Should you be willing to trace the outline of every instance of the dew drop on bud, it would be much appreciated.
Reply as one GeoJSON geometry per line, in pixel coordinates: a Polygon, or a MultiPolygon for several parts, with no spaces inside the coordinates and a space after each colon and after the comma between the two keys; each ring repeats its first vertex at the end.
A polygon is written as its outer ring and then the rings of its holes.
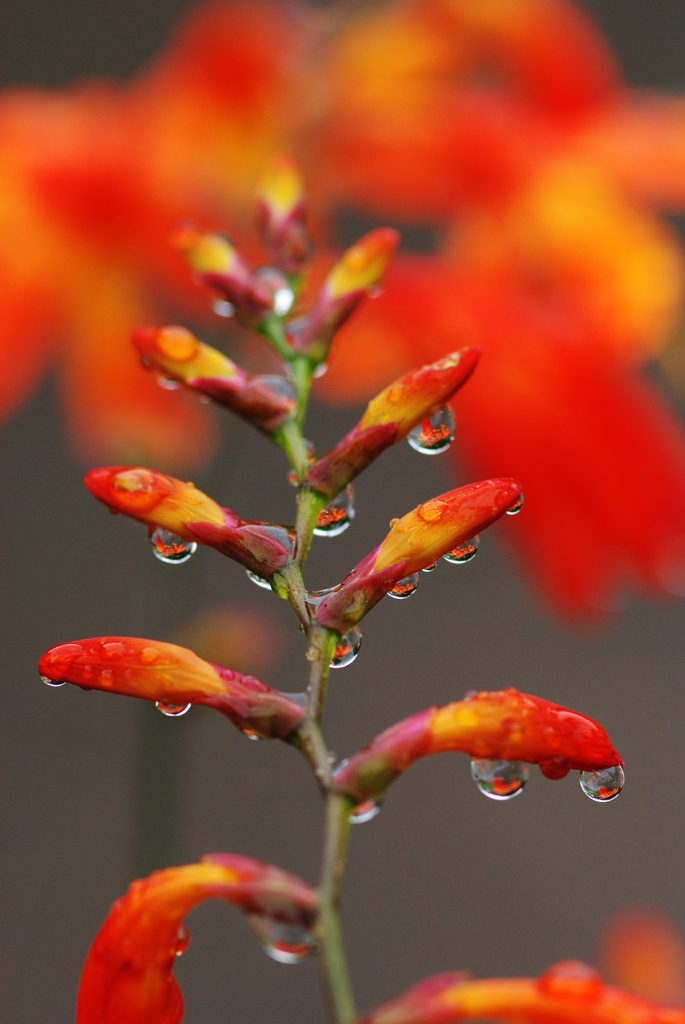
{"type": "Polygon", "coordinates": [[[276,316],[285,316],[291,309],[295,298],[293,290],[289,286],[284,286],[277,289],[274,294],[273,305],[273,310],[276,316]]]}
{"type": "Polygon", "coordinates": [[[313,376],[316,380],[322,377],[328,372],[328,364],[322,361],[316,368],[313,372],[313,376]]]}
{"type": "Polygon", "coordinates": [[[248,739],[254,741],[258,741],[265,738],[257,734],[254,730],[247,728],[243,728],[241,731],[248,739]]]}
{"type": "Polygon", "coordinates": [[[607,802],[616,798],[622,790],[625,780],[625,774],[621,765],[614,766],[594,771],[580,771],[579,776],[580,787],[591,800],[598,802],[607,802]]]}
{"type": "Polygon", "coordinates": [[[254,583],[259,587],[265,589],[270,590],[272,589],[269,580],[268,580],[249,570],[246,570],[247,577],[254,583]]]}
{"type": "Polygon", "coordinates": [[[471,774],[473,779],[482,793],[491,799],[501,801],[511,799],[521,793],[528,779],[529,774],[528,767],[524,762],[516,761],[495,760],[474,758],[471,762],[471,774]]]}
{"type": "Polygon", "coordinates": [[[506,515],[515,515],[519,513],[523,507],[524,503],[524,496],[522,491],[516,500],[506,511],[506,515]]]}
{"type": "Polygon", "coordinates": [[[179,564],[187,561],[197,549],[197,543],[184,540],[171,532],[160,527],[149,530],[149,541],[155,556],[161,561],[172,564],[179,564]]]}
{"type": "Polygon", "coordinates": [[[217,299],[212,302],[212,310],[218,315],[225,318],[231,318],[235,313],[235,308],[232,303],[224,299],[217,299]]]}
{"type": "Polygon", "coordinates": [[[367,822],[376,817],[380,811],[384,798],[380,798],[367,800],[355,806],[350,816],[350,822],[353,824],[359,824],[367,822]]]}
{"type": "Polygon", "coordinates": [[[397,582],[393,588],[388,591],[388,596],[397,599],[405,599],[413,595],[417,590],[419,583],[419,577],[418,573],[413,573],[397,582]]]}
{"type": "Polygon", "coordinates": [[[422,571],[426,573],[429,573],[435,570],[437,566],[437,562],[433,562],[433,563],[427,566],[423,567],[422,571]]]}
{"type": "Polygon", "coordinates": [[[318,536],[334,537],[339,535],[347,529],[356,513],[354,501],[354,493],[352,485],[348,485],[337,497],[320,512],[313,533],[318,536]]]}
{"type": "Polygon", "coordinates": [[[356,658],[359,652],[362,641],[362,635],[358,627],[354,627],[337,644],[331,664],[331,668],[340,668],[345,667],[352,663],[356,658]]]}
{"type": "Polygon", "coordinates": [[[410,446],[416,450],[425,454],[439,454],[447,450],[454,438],[455,424],[454,417],[450,407],[446,406],[423,421],[411,430],[407,436],[407,440],[410,446]]]}
{"type": "Polygon", "coordinates": [[[187,713],[192,705],[191,703],[183,704],[170,704],[157,701],[154,706],[163,714],[168,717],[179,717],[187,713]]]}
{"type": "Polygon", "coordinates": [[[190,936],[188,930],[182,923],[178,929],[175,942],[174,951],[175,956],[179,957],[185,953],[190,943],[190,936]]]}
{"type": "Polygon", "coordinates": [[[157,378],[158,385],[166,390],[172,391],[181,388],[181,382],[174,378],[163,375],[159,375],[157,378]]]}
{"type": "Polygon", "coordinates": [[[317,947],[313,933],[302,925],[278,921],[265,915],[248,915],[248,921],[268,956],[278,962],[286,964],[293,964],[301,962],[316,952],[317,947]]]}
{"type": "Polygon", "coordinates": [[[54,688],[60,687],[66,684],[66,680],[54,680],[49,677],[40,674],[41,681],[47,685],[54,688]]]}
{"type": "Polygon", "coordinates": [[[479,534],[464,543],[448,552],[443,556],[444,560],[451,564],[463,564],[473,559],[479,550],[480,541],[479,534]]]}
{"type": "Polygon", "coordinates": [[[478,691],[475,689],[469,689],[464,693],[463,700],[465,701],[469,701],[473,699],[478,696],[478,691]]]}

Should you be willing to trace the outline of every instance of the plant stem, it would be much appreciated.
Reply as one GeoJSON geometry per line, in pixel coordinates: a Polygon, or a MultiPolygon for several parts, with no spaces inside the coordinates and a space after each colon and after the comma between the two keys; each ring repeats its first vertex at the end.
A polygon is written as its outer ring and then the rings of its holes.
{"type": "Polygon", "coordinates": [[[324,496],[305,486],[299,489],[297,500],[296,539],[296,551],[295,556],[300,567],[304,564],[310,549],[314,528],[318,520],[319,514],[326,503],[324,496]]]}
{"type": "Polygon", "coordinates": [[[279,355],[288,362],[292,358],[292,350],[286,338],[283,322],[279,317],[272,315],[265,319],[256,330],[268,341],[279,355]]]}
{"type": "Polygon", "coordinates": [[[310,662],[310,676],[307,691],[307,701],[306,712],[308,716],[317,722],[320,720],[326,693],[327,684],[330,671],[330,666],[339,638],[334,632],[323,627],[312,624],[308,632],[309,646],[307,653],[307,657],[310,662]]]}
{"type": "Polygon", "coordinates": [[[329,1002],[331,1019],[335,1024],[352,1024],[357,1015],[347,964],[339,912],[340,899],[349,837],[352,801],[344,794],[329,790],[326,799],[326,813],[323,861],[319,892],[319,925],[320,957],[323,982],[329,1002]]]}
{"type": "Polygon", "coordinates": [[[291,371],[297,394],[297,405],[295,419],[300,429],[303,427],[306,414],[311,386],[313,370],[312,363],[308,356],[296,355],[291,357],[291,371]]]}
{"type": "Polygon", "coordinates": [[[309,454],[300,427],[295,421],[291,420],[280,427],[274,432],[273,437],[283,450],[300,483],[305,477],[310,466],[309,454]]]}

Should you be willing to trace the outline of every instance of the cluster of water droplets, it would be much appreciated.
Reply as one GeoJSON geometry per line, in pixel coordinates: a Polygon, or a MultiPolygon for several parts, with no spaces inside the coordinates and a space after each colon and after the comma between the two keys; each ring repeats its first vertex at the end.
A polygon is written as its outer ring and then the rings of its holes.
{"type": "Polygon", "coordinates": [[[287,964],[295,964],[301,962],[313,954],[317,952],[317,943],[312,931],[304,926],[296,923],[279,921],[266,915],[252,914],[247,918],[254,932],[267,955],[277,962],[287,964]]]}
{"type": "Polygon", "coordinates": [[[149,540],[153,553],[160,561],[171,564],[180,564],[189,560],[196,550],[198,546],[196,542],[188,541],[161,527],[149,529],[149,540]]]}
{"type": "Polygon", "coordinates": [[[407,440],[410,446],[421,453],[432,455],[439,454],[447,450],[454,439],[455,431],[455,423],[454,416],[450,407],[446,406],[424,420],[410,431],[407,436],[407,440]]]}
{"type": "MultiPolygon", "coordinates": [[[[471,761],[471,775],[481,792],[490,799],[502,801],[511,799],[521,793],[529,778],[529,769],[526,763],[518,761],[494,760],[474,757],[471,761]]],[[[579,776],[580,786],[585,795],[595,802],[605,803],[615,799],[622,790],[625,780],[624,769],[619,765],[593,771],[580,771],[579,776]]]]}
{"type": "Polygon", "coordinates": [[[345,531],[349,526],[356,513],[354,491],[352,485],[348,485],[334,500],[323,508],[319,514],[317,522],[313,532],[316,536],[336,537],[345,531]]]}

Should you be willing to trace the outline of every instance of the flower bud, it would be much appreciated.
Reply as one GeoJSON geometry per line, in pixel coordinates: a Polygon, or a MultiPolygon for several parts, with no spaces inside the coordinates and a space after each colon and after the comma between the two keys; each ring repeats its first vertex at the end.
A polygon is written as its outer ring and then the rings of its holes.
{"type": "Polygon", "coordinates": [[[146,361],[169,376],[210,397],[250,422],[268,435],[288,421],[295,406],[295,400],[276,393],[263,378],[248,374],[219,351],[201,342],[188,330],[178,325],[159,328],[139,328],[132,333],[132,343],[146,361]]]}
{"type": "Polygon", "coordinates": [[[378,285],[393,259],[399,240],[398,232],[388,228],[378,228],[368,233],[346,251],[330,272],[303,324],[291,339],[295,349],[317,362],[324,361],[334,335],[370,290],[378,285]]]}
{"type": "Polygon", "coordinates": [[[623,764],[603,727],[591,718],[543,699],[509,688],[503,691],[481,692],[469,699],[453,703],[441,708],[430,708],[398,723],[379,735],[364,749],[351,757],[336,774],[336,785],[360,803],[384,794],[388,785],[417,759],[431,754],[448,751],[460,751],[477,758],[540,764],[543,769],[551,762],[555,765],[556,777],[563,777],[569,770],[592,771],[623,764]]]}
{"type": "Polygon", "coordinates": [[[84,479],[85,486],[97,498],[113,510],[127,515],[147,525],[151,530],[160,527],[187,541],[205,544],[238,561],[249,570],[266,579],[289,563],[291,552],[291,537],[286,527],[242,519],[230,510],[220,506],[193,485],[148,468],[115,466],[92,469],[84,479]]]}
{"type": "Polygon", "coordinates": [[[501,517],[520,497],[521,485],[513,479],[504,478],[473,483],[443,494],[420,505],[395,523],[383,542],[353,569],[337,588],[318,605],[315,618],[318,624],[343,636],[400,580],[432,564],[441,556],[461,545],[501,517]]]}
{"type": "Polygon", "coordinates": [[[76,1024],[179,1024],[183,1016],[183,998],[173,973],[173,965],[190,941],[182,920],[198,904],[210,898],[217,898],[240,908],[250,920],[272,922],[311,932],[317,910],[316,893],[304,881],[276,867],[243,856],[219,854],[205,857],[200,863],[164,869],[132,884],[125,895],[115,903],[89,950],[82,973],[77,1002],[76,1024]]]}
{"type": "Polygon", "coordinates": [[[274,297],[274,288],[271,282],[262,278],[252,269],[238,252],[229,239],[219,233],[199,231],[192,227],[186,227],[176,235],[176,244],[185,257],[197,280],[216,290],[234,307],[236,318],[246,326],[258,327],[273,313],[274,297]]]}
{"type": "Polygon", "coordinates": [[[305,225],[305,200],[302,180],[295,162],[289,156],[281,155],[273,159],[266,167],[257,195],[257,226],[271,264],[288,275],[299,275],[310,261],[312,247],[305,225]]]}
{"type": "Polygon", "coordinates": [[[387,387],[369,403],[364,414],[356,426],[329,451],[314,463],[306,478],[307,485],[323,494],[330,500],[387,448],[405,437],[418,424],[445,406],[454,394],[469,378],[476,366],[480,355],[480,349],[470,347],[451,354],[436,362],[415,369],[407,373],[387,387]]]}
{"type": "Polygon", "coordinates": [[[279,691],[270,688],[258,679],[206,662],[189,649],[161,641],[130,637],[105,636],[80,640],[52,647],[43,654],[39,664],[39,672],[43,678],[157,702],[163,705],[180,706],[192,703],[212,707],[226,715],[241,731],[264,738],[287,739],[299,725],[303,717],[303,709],[279,691]]]}

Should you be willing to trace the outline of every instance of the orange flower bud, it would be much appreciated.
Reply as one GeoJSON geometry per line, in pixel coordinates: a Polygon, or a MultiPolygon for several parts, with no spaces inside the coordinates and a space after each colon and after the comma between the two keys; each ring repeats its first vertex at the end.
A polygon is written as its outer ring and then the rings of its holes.
{"type": "Polygon", "coordinates": [[[468,380],[480,357],[480,349],[470,347],[451,354],[436,362],[414,369],[396,380],[370,401],[364,414],[355,427],[311,467],[306,479],[308,485],[331,499],[388,447],[402,439],[418,424],[445,406],[458,389],[468,380]]]}
{"type": "Polygon", "coordinates": [[[346,251],[330,272],[305,321],[292,338],[293,346],[319,363],[325,358],[334,335],[366,295],[379,284],[393,259],[399,242],[399,234],[391,228],[378,228],[368,233],[346,251]]]}
{"type": "Polygon", "coordinates": [[[133,332],[132,342],[145,361],[191,388],[211,397],[269,434],[285,423],[289,418],[295,406],[295,399],[278,393],[270,387],[268,378],[250,375],[217,350],[201,342],[188,330],[178,325],[159,328],[141,328],[133,332]]]}
{"type": "Polygon", "coordinates": [[[296,164],[289,156],[281,155],[273,159],[265,169],[257,195],[257,224],[271,264],[287,274],[298,275],[304,268],[311,257],[311,243],[304,223],[305,203],[303,183],[296,164]]]}
{"type": "Polygon", "coordinates": [[[318,605],[315,618],[318,624],[343,635],[347,632],[400,580],[432,564],[441,556],[458,547],[493,523],[521,499],[521,486],[516,480],[505,478],[473,483],[446,493],[423,503],[394,524],[384,541],[350,572],[338,587],[318,605]]]}
{"type": "Polygon", "coordinates": [[[189,704],[206,705],[222,712],[243,732],[265,738],[287,739],[302,721],[303,709],[279,691],[272,689],[257,679],[207,662],[188,649],[161,641],[128,637],[107,636],[84,639],[52,647],[44,653],[39,663],[39,671],[42,677],[55,683],[69,682],[87,689],[95,689],[154,701],[165,707],[183,707],[189,704]]]}
{"type": "Polygon", "coordinates": [[[253,271],[226,236],[213,232],[201,232],[190,226],[181,230],[176,237],[176,243],[199,281],[219,291],[234,306],[236,318],[248,326],[258,326],[273,313],[274,297],[274,284],[253,271]]]}
{"type": "Polygon", "coordinates": [[[112,510],[123,513],[148,525],[151,531],[159,527],[186,541],[205,544],[238,561],[250,571],[266,579],[284,567],[290,559],[290,535],[285,527],[242,519],[230,510],[222,507],[190,484],[148,468],[115,466],[92,469],[84,479],[85,487],[112,510]]]}
{"type": "Polygon", "coordinates": [[[685,1024],[685,1010],[661,1007],[622,990],[605,985],[596,969],[579,961],[563,961],[550,967],[536,979],[496,979],[474,980],[465,972],[453,972],[432,977],[414,986],[397,998],[384,1004],[361,1019],[358,1024],[454,1024],[458,1022],[489,1020],[512,1024],[528,1021],[538,1024],[647,1024],[685,1024]]]}
{"type": "Polygon", "coordinates": [[[183,1016],[183,997],[172,971],[177,957],[186,949],[190,938],[183,924],[184,917],[199,903],[215,897],[241,908],[273,957],[295,961],[313,952],[312,928],[317,908],[315,892],[304,881],[280,869],[243,856],[222,854],[205,857],[201,863],[164,869],[134,883],[113,906],[91,947],[82,972],[77,1004],[76,1024],[179,1024],[183,1016]],[[290,941],[280,940],[283,933],[290,941]]]}
{"type": "Polygon", "coordinates": [[[602,726],[591,718],[543,699],[509,688],[503,691],[477,693],[472,698],[421,712],[398,723],[379,735],[365,748],[347,760],[336,774],[336,784],[359,803],[380,797],[391,782],[418,758],[445,751],[462,751],[474,758],[525,762],[539,764],[544,773],[556,778],[563,777],[570,769],[591,772],[623,764],[602,726]]]}

